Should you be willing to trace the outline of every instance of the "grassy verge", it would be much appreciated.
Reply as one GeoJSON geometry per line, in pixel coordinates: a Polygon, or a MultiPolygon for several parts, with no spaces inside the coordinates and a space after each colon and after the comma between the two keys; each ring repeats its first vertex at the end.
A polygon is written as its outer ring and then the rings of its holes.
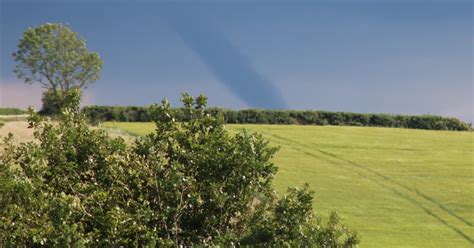
{"type": "Polygon", "coordinates": [[[20,109],[16,108],[0,108],[0,115],[22,115],[27,113],[27,111],[25,110],[20,109]]]}

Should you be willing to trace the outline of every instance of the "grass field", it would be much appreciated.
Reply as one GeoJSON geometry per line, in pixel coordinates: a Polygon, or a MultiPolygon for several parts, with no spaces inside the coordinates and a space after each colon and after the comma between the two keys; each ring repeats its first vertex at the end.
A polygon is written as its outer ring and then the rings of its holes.
{"type": "MultiPolygon", "coordinates": [[[[314,206],[318,213],[326,217],[330,210],[337,210],[342,216],[346,225],[359,231],[362,239],[361,247],[474,247],[474,241],[474,132],[455,132],[355,127],[254,125],[228,125],[229,130],[235,132],[244,128],[261,133],[275,146],[282,147],[273,162],[280,168],[274,183],[279,192],[283,192],[289,186],[299,186],[308,181],[315,192],[315,201],[314,206]]],[[[109,130],[123,130],[134,136],[141,136],[153,131],[155,127],[150,123],[105,123],[101,126],[109,130]]]]}

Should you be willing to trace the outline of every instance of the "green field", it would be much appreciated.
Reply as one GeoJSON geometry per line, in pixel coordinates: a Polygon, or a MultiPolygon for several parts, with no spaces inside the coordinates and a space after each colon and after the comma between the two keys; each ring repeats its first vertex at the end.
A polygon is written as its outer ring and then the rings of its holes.
{"type": "MultiPolygon", "coordinates": [[[[362,238],[361,247],[474,247],[474,132],[456,132],[357,127],[269,125],[228,125],[229,130],[234,132],[244,128],[261,133],[275,146],[281,147],[274,161],[279,168],[274,184],[278,191],[282,192],[289,186],[300,186],[307,181],[315,192],[314,207],[319,214],[326,216],[332,210],[337,210],[341,215],[346,225],[357,230],[362,238]]],[[[109,130],[119,129],[136,136],[144,135],[155,130],[152,123],[105,123],[101,126],[109,130]]]]}

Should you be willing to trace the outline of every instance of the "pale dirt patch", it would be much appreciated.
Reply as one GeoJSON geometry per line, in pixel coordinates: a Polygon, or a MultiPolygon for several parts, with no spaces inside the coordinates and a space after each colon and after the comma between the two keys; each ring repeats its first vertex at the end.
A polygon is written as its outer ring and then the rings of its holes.
{"type": "MultiPolygon", "coordinates": [[[[28,123],[25,121],[10,121],[4,123],[4,126],[0,127],[0,139],[1,141],[10,133],[14,134],[14,143],[19,144],[23,142],[33,141],[34,139],[33,135],[34,129],[28,127],[28,123]]],[[[108,133],[110,137],[114,138],[121,137],[129,144],[133,143],[136,137],[133,136],[123,131],[124,130],[105,128],[99,128],[104,130],[108,133]]],[[[96,126],[91,128],[97,128],[96,126]]],[[[1,148],[1,142],[0,143],[1,148]]]]}
{"type": "Polygon", "coordinates": [[[25,115],[27,114],[23,115],[0,115],[0,121],[8,122],[13,121],[26,121],[29,115],[25,115]]]}
{"type": "Polygon", "coordinates": [[[3,138],[5,138],[11,132],[14,136],[14,143],[17,144],[24,142],[32,141],[34,137],[33,138],[33,134],[34,130],[32,128],[28,128],[28,123],[25,121],[13,121],[9,122],[5,122],[3,127],[0,127],[0,138],[3,142],[3,138]]]}
{"type": "MultiPolygon", "coordinates": [[[[0,155],[2,154],[3,148],[2,149],[3,143],[3,139],[8,136],[9,132],[13,134],[13,144],[18,145],[25,142],[34,141],[34,135],[33,137],[34,129],[32,128],[28,128],[28,122],[24,121],[10,121],[4,123],[4,125],[0,127],[0,155]]],[[[134,142],[136,138],[129,134],[121,130],[115,129],[102,129],[106,131],[111,138],[115,138],[119,137],[123,138],[126,143],[130,145],[134,142]]],[[[93,129],[98,128],[96,127],[92,127],[93,129]]]]}

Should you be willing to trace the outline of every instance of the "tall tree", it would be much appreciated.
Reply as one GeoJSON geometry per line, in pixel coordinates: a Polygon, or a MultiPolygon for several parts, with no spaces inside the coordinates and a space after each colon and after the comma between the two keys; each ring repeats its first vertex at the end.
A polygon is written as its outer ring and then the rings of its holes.
{"type": "Polygon", "coordinates": [[[102,61],[97,53],[89,51],[86,46],[85,40],[76,33],[72,31],[70,27],[66,25],[55,23],[47,23],[36,27],[27,29],[20,40],[18,45],[18,49],[13,55],[14,59],[18,63],[14,70],[18,78],[22,79],[28,84],[38,83],[56,98],[58,106],[62,106],[64,99],[72,89],[83,89],[98,79],[100,71],[102,67],[102,61]]]}

